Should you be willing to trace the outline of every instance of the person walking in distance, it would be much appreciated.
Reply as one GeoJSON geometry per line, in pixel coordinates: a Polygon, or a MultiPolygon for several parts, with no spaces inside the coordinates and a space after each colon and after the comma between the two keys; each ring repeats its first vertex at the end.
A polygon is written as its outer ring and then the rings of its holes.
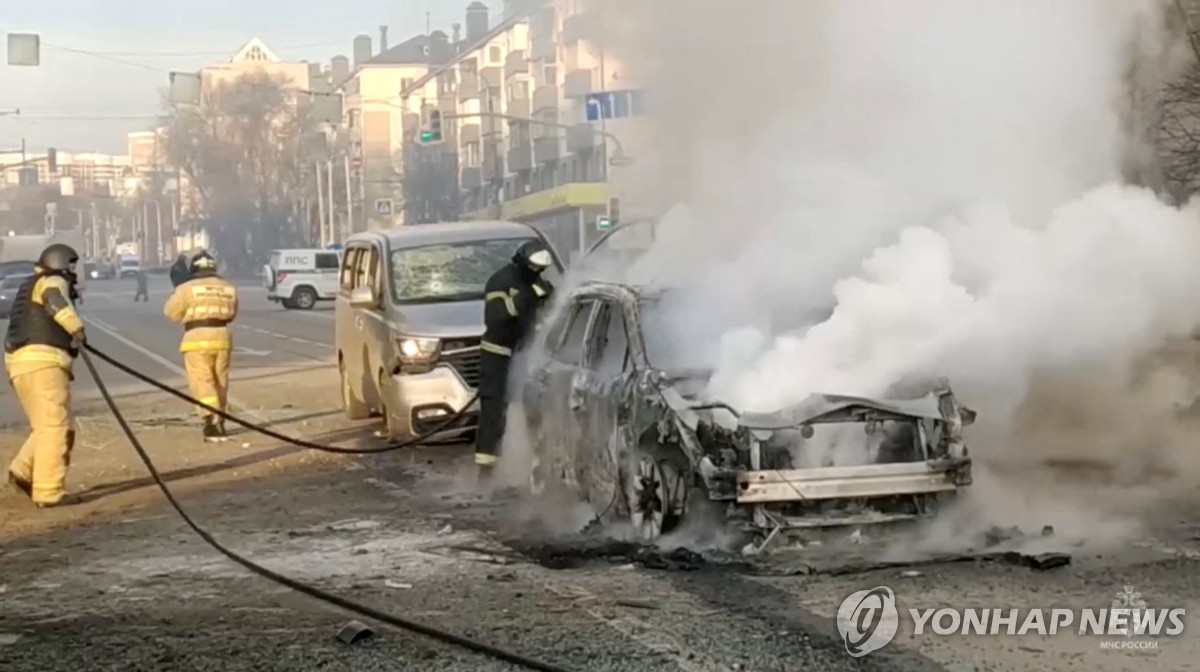
{"type": "Polygon", "coordinates": [[[19,288],[14,299],[5,340],[5,364],[9,379],[32,430],[9,468],[9,483],[25,493],[39,509],[75,503],[78,499],[66,491],[66,477],[75,440],[70,395],[73,363],[85,341],[84,325],[71,304],[76,293],[78,253],[67,244],[52,244],[42,252],[31,276],[19,288]]]}
{"type": "MultiPolygon", "coordinates": [[[[164,314],[169,320],[183,324],[184,332],[180,347],[192,397],[203,404],[225,411],[227,406],[230,360],[232,342],[230,325],[238,313],[238,298],[236,288],[217,274],[215,259],[206,251],[201,251],[192,257],[190,264],[190,278],[178,285],[164,306],[164,314]]],[[[205,408],[198,406],[197,411],[203,422],[203,436],[206,441],[218,441],[227,438],[224,420],[205,408]]]]}
{"type": "Polygon", "coordinates": [[[143,301],[148,302],[148,288],[147,290],[148,280],[147,275],[144,269],[139,268],[137,271],[135,276],[137,285],[137,291],[135,297],[135,302],[140,300],[143,301]]]}
{"type": "Polygon", "coordinates": [[[479,387],[480,413],[476,435],[475,460],[485,478],[496,464],[506,426],[508,378],[512,357],[533,331],[539,309],[550,301],[554,287],[541,274],[554,263],[551,254],[540,241],[531,240],[520,246],[509,263],[494,273],[485,284],[485,333],[481,342],[480,379],[479,387]]]}

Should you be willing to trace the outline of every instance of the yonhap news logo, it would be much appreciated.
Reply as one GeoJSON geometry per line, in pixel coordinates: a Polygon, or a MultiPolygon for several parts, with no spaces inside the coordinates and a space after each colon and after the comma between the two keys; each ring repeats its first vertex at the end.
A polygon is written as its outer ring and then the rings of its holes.
{"type": "Polygon", "coordinates": [[[839,608],[837,615],[837,626],[848,654],[853,657],[862,657],[885,646],[892,641],[898,630],[899,619],[894,592],[889,587],[881,586],[868,590],[857,591],[846,598],[839,608]]]}
{"type": "MultiPolygon", "coordinates": [[[[1100,637],[1099,647],[1106,649],[1158,649],[1159,638],[1183,635],[1186,627],[1186,608],[1150,608],[1134,586],[1125,585],[1108,608],[991,608],[985,607],[908,609],[907,614],[913,625],[913,637],[965,635],[1018,636],[1031,635],[1052,636],[1061,631],[1100,637]]],[[[890,587],[880,586],[851,594],[841,604],[837,613],[837,627],[849,655],[855,658],[865,656],[886,646],[895,638],[899,627],[899,614],[894,593],[890,587]]]]}

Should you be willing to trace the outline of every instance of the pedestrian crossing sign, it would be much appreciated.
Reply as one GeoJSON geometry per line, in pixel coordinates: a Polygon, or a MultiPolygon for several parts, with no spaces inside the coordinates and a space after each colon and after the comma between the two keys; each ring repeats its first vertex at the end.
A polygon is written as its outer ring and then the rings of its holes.
{"type": "Polygon", "coordinates": [[[375,202],[375,210],[378,216],[391,216],[393,212],[393,201],[390,199],[377,199],[375,202]]]}

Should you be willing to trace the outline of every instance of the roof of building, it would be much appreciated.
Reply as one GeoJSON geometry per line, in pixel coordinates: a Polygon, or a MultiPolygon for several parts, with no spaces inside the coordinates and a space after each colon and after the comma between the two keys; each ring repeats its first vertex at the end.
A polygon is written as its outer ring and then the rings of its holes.
{"type": "Polygon", "coordinates": [[[375,56],[365,63],[369,65],[382,64],[427,64],[429,61],[428,46],[430,42],[430,37],[426,35],[417,35],[375,56]]]}
{"type": "Polygon", "coordinates": [[[281,59],[272,51],[271,51],[259,38],[255,37],[248,41],[229,59],[229,63],[234,63],[250,61],[263,62],[281,62],[281,59]]]}
{"type": "Polygon", "coordinates": [[[430,70],[427,74],[419,78],[399,93],[402,98],[421,90],[429,82],[461,61],[469,54],[480,48],[511,27],[521,21],[526,20],[527,16],[526,12],[518,12],[506,18],[475,42],[468,44],[464,42],[459,43],[460,47],[454,50],[454,55],[444,64],[430,70]]]}

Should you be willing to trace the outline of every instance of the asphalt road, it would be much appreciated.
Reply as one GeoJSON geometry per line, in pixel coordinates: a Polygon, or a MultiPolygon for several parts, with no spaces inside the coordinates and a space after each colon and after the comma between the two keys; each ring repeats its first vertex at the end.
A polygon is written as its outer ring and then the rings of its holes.
{"type": "MultiPolygon", "coordinates": [[[[150,277],[149,302],[134,302],[135,285],[132,280],[93,281],[87,286],[83,304],[78,308],[87,325],[90,342],[100,350],[139,370],[174,384],[183,384],[183,374],[178,347],[181,328],[163,318],[162,307],[172,288],[165,277],[150,277]]],[[[267,300],[265,288],[250,281],[239,281],[241,312],[235,326],[234,379],[253,370],[301,366],[329,362],[333,356],[333,306],[323,303],[311,311],[287,310],[267,300]]],[[[101,373],[110,390],[122,395],[143,391],[149,387],[101,363],[101,373]]],[[[0,389],[0,427],[24,422],[24,416],[10,387],[4,384],[0,389]]],[[[81,403],[98,399],[98,390],[81,362],[76,367],[75,399],[81,403]]],[[[238,399],[236,384],[231,393],[236,403],[238,399]]],[[[8,328],[5,320],[0,322],[0,329],[8,328]]]]}

